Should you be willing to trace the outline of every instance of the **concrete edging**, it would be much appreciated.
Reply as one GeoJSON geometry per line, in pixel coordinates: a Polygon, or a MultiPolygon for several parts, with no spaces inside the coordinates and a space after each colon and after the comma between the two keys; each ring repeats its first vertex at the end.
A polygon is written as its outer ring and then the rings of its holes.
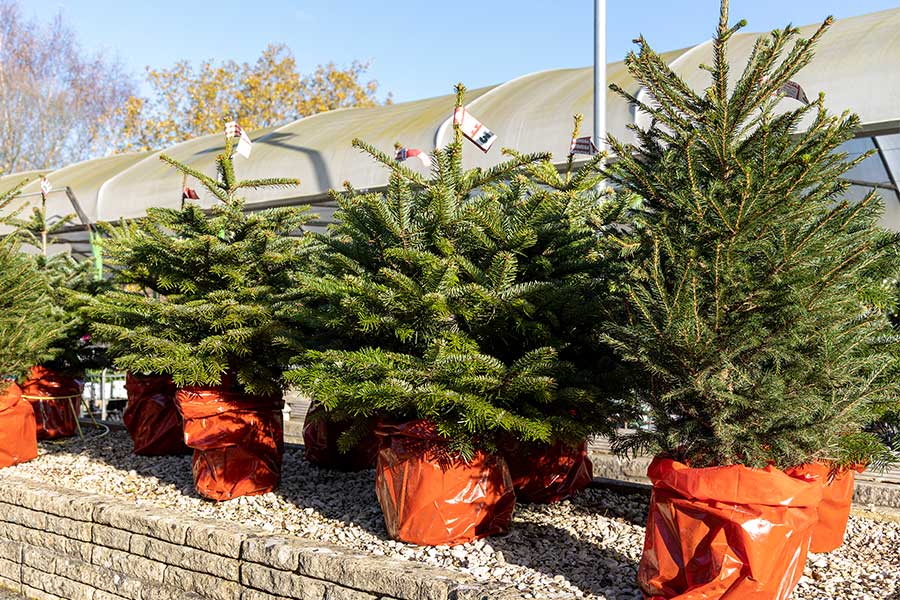
{"type": "Polygon", "coordinates": [[[262,533],[242,526],[192,517],[182,512],[137,506],[114,498],[80,493],[10,476],[0,481],[0,586],[39,600],[491,600],[519,600],[521,594],[480,583],[460,573],[411,562],[374,556],[297,537],[262,533]]]}

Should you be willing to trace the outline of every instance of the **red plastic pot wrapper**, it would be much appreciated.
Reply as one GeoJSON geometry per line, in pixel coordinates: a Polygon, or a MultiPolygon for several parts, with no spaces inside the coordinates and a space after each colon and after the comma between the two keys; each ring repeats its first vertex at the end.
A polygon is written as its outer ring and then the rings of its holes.
{"type": "Polygon", "coordinates": [[[13,382],[0,382],[0,468],[6,467],[29,461],[37,457],[38,452],[37,443],[37,425],[32,407],[29,402],[22,399],[20,386],[13,382]]]}
{"type": "Polygon", "coordinates": [[[837,470],[833,477],[830,465],[818,462],[798,466],[785,470],[790,476],[817,480],[823,483],[823,498],[818,510],[818,520],[813,530],[810,552],[819,553],[833,551],[842,545],[849,517],[853,495],[855,472],[863,473],[866,465],[856,465],[850,468],[837,470]]]}
{"type": "Polygon", "coordinates": [[[518,502],[554,503],[572,496],[587,487],[593,479],[593,466],[587,455],[587,441],[578,446],[556,443],[552,445],[542,444],[527,444],[512,442],[505,445],[501,450],[509,468],[518,502]]]}
{"type": "Polygon", "coordinates": [[[638,571],[638,582],[646,598],[654,600],[670,599],[687,600],[784,600],[788,598],[802,575],[822,493],[821,481],[793,477],[773,467],[754,469],[738,465],[706,468],[692,468],[672,460],[656,457],[651,464],[647,473],[653,485],[643,553],[638,571]]]}
{"type": "Polygon", "coordinates": [[[348,452],[341,452],[338,448],[337,439],[349,428],[349,423],[328,420],[324,410],[317,403],[312,402],[304,420],[303,433],[306,460],[319,467],[346,472],[374,469],[379,449],[379,440],[373,431],[348,452]]]}
{"type": "Polygon", "coordinates": [[[192,466],[196,489],[204,497],[215,500],[228,500],[239,496],[263,494],[274,490],[280,481],[283,452],[283,400],[280,395],[265,397],[236,392],[224,387],[183,387],[176,392],[176,404],[183,419],[184,442],[194,450],[192,466]]]}
{"type": "Polygon", "coordinates": [[[37,439],[53,439],[73,436],[77,431],[76,413],[80,408],[83,389],[83,383],[70,376],[61,374],[41,366],[36,366],[31,369],[29,378],[21,385],[22,396],[32,404],[37,424],[37,439]]]}
{"type": "Polygon", "coordinates": [[[507,466],[503,458],[478,451],[469,463],[450,457],[445,450],[446,440],[437,435],[431,423],[419,420],[401,424],[381,425],[377,428],[378,436],[383,437],[376,468],[376,493],[384,515],[387,531],[392,538],[417,545],[456,545],[508,531],[515,504],[515,495],[507,466]]]}
{"type": "Polygon", "coordinates": [[[191,452],[184,442],[182,420],[175,404],[175,396],[177,389],[171,377],[160,375],[144,376],[127,373],[125,383],[128,399],[123,416],[124,424],[134,442],[134,453],[140,455],[181,455],[191,452]]]}

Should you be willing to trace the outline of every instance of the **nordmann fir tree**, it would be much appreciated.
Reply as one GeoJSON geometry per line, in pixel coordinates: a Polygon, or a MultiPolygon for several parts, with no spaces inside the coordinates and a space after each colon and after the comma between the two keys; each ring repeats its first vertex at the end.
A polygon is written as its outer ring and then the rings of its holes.
{"type": "MultiPolygon", "coordinates": [[[[529,297],[541,310],[552,340],[561,348],[560,355],[567,365],[573,365],[566,382],[573,388],[590,390],[578,404],[565,410],[585,422],[583,431],[604,435],[640,416],[638,409],[630,399],[632,370],[624,367],[608,345],[597,339],[596,323],[610,320],[619,321],[625,318],[621,282],[627,275],[627,263],[623,260],[638,247],[632,239],[635,207],[641,203],[633,194],[616,192],[602,184],[605,177],[600,167],[608,158],[605,152],[597,154],[575,169],[576,153],[570,152],[563,170],[548,159],[524,166],[528,179],[528,202],[504,202],[504,213],[513,217],[524,210],[537,238],[520,259],[523,279],[542,283],[543,287],[529,297]]],[[[571,139],[579,138],[583,115],[575,114],[571,139]]],[[[576,442],[578,433],[563,437],[563,441],[576,442]]]]}
{"type": "MultiPolygon", "coordinates": [[[[522,440],[579,442],[596,429],[608,430],[616,419],[615,409],[605,410],[585,352],[586,321],[601,314],[607,284],[601,277],[617,248],[595,231],[612,220],[621,212],[619,204],[601,199],[593,188],[598,179],[599,156],[577,172],[560,175],[545,155],[508,153],[511,159],[489,169],[462,169],[463,137],[457,126],[452,143],[435,151],[431,177],[422,176],[362,141],[353,144],[392,171],[386,191],[365,194],[350,187],[334,196],[339,208],[330,234],[317,237],[323,246],[318,273],[301,277],[299,301],[305,326],[323,333],[325,348],[304,352],[286,377],[313,396],[335,421],[357,421],[339,440],[340,447],[350,448],[360,439],[372,417],[395,422],[425,419],[434,423],[450,454],[469,458],[478,449],[494,450],[502,435],[522,440]]],[[[463,106],[465,87],[457,85],[457,106],[463,106]]]]}
{"type": "MultiPolygon", "coordinates": [[[[0,394],[4,385],[1,381],[7,377],[21,378],[26,376],[32,366],[53,358],[51,344],[59,336],[62,325],[56,317],[50,299],[50,290],[46,280],[36,269],[34,263],[23,253],[16,236],[8,236],[0,240],[0,335],[3,342],[0,346],[0,394]]],[[[25,182],[0,195],[0,209],[7,207],[18,195],[25,182]]]]}
{"type": "Polygon", "coordinates": [[[873,192],[857,203],[844,200],[849,183],[841,177],[865,156],[849,162],[839,146],[853,135],[859,119],[853,114],[830,115],[821,96],[805,106],[780,92],[813,57],[813,48],[832,22],[830,18],[807,40],[792,26],[758,39],[737,81],[731,77],[727,59],[728,41],[745,23],[727,26],[727,0],[722,5],[709,87],[698,95],[642,39],[625,61],[630,72],[648,93],[646,102],[612,86],[653,121],[648,130],[634,128],[640,143],[630,146],[610,136],[610,145],[619,158],[609,169],[610,179],[644,199],[647,211],[638,230],[642,247],[633,263],[635,275],[626,286],[630,321],[605,325],[607,339],[645,380],[639,391],[655,427],[616,439],[618,450],[649,449],[696,467],[737,464],[784,468],[817,460],[845,463],[884,456],[878,440],[860,429],[886,405],[898,401],[896,366],[891,350],[895,342],[884,308],[891,304],[881,280],[896,277],[898,236],[877,227],[882,205],[873,192]]]}
{"type": "Polygon", "coordinates": [[[303,239],[295,236],[307,219],[303,210],[287,207],[246,213],[244,200],[238,195],[242,190],[294,186],[300,181],[288,178],[237,180],[232,157],[237,140],[226,137],[224,151],[216,157],[217,177],[213,178],[164,154],[161,159],[200,183],[218,201],[208,212],[188,201],[181,209],[149,208],[146,217],[116,226],[107,226],[104,246],[118,286],[90,301],[86,309],[96,335],[108,342],[117,366],[135,373],[170,374],[177,386],[218,386],[226,373],[233,373],[244,392],[256,395],[281,394],[282,370],[293,344],[291,330],[276,315],[277,297],[291,287],[293,272],[304,263],[303,239]]]}
{"type": "Polygon", "coordinates": [[[88,325],[80,313],[84,298],[94,295],[103,288],[104,282],[95,275],[91,260],[77,260],[65,246],[68,242],[60,234],[73,224],[76,218],[73,213],[51,222],[47,215],[46,195],[42,193],[40,206],[34,206],[29,219],[20,219],[18,211],[5,221],[16,228],[16,234],[34,262],[37,270],[48,282],[50,291],[50,310],[59,325],[57,338],[53,340],[49,358],[40,364],[54,372],[74,377],[83,377],[85,369],[105,367],[105,353],[90,340],[88,325]]]}

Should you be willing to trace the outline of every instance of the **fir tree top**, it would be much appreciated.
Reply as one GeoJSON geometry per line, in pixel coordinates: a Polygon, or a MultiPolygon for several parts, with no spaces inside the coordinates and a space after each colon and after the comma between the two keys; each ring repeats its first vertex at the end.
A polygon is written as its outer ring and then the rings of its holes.
{"type": "Polygon", "coordinates": [[[246,189],[299,185],[299,180],[287,178],[237,180],[233,162],[235,139],[226,137],[224,150],[216,159],[217,175],[215,179],[165,155],[160,158],[197,181],[219,201],[207,212],[194,203],[184,202],[182,209],[150,208],[145,218],[104,228],[109,238],[104,245],[118,287],[99,296],[86,309],[95,333],[108,343],[119,367],[136,373],[170,374],[177,385],[219,386],[225,373],[234,373],[242,389],[255,394],[280,393],[282,369],[294,342],[290,328],[276,316],[277,299],[291,287],[293,273],[305,263],[303,237],[298,235],[307,219],[303,209],[284,208],[247,212],[239,193],[246,189]]]}
{"type": "MultiPolygon", "coordinates": [[[[48,349],[60,334],[61,324],[56,318],[50,298],[50,291],[47,280],[36,270],[34,262],[22,252],[16,235],[0,239],[0,339],[4,340],[0,346],[0,379],[10,376],[19,378],[26,375],[31,367],[49,360],[53,355],[48,349]]],[[[26,182],[0,196],[0,208],[6,207],[18,194],[26,182]]]]}
{"type": "Polygon", "coordinates": [[[641,250],[632,262],[633,274],[626,287],[631,321],[609,324],[605,332],[622,357],[632,362],[644,383],[639,390],[656,428],[618,439],[618,449],[649,449],[698,466],[735,464],[785,467],[816,460],[846,461],[877,458],[880,450],[875,438],[859,431],[875,413],[897,399],[896,364],[890,351],[895,342],[884,312],[891,302],[881,279],[895,277],[898,236],[877,227],[882,205],[873,191],[858,203],[844,199],[849,183],[841,177],[864,157],[849,162],[839,146],[852,137],[859,119],[853,114],[830,115],[821,95],[806,106],[779,93],[813,57],[813,49],[832,21],[831,17],[807,40],[791,26],[758,39],[739,77],[731,79],[728,61],[728,41],[745,24],[728,25],[728,1],[724,1],[714,42],[709,88],[696,93],[640,38],[638,52],[627,55],[627,68],[649,95],[645,102],[613,86],[653,122],[648,130],[634,129],[640,143],[630,146],[610,136],[610,144],[619,159],[610,169],[611,180],[644,199],[646,209],[638,230],[641,250]]]}
{"type": "Polygon", "coordinates": [[[90,342],[89,329],[80,312],[82,296],[97,293],[104,284],[95,278],[89,261],[76,259],[68,249],[60,251],[59,246],[68,243],[59,236],[76,218],[73,213],[51,222],[48,217],[46,207],[46,195],[42,190],[40,207],[35,205],[28,219],[19,218],[20,210],[4,220],[16,228],[16,234],[41,275],[49,283],[50,297],[50,306],[53,317],[59,324],[58,336],[52,342],[48,357],[42,364],[58,372],[67,372],[77,376],[81,375],[86,368],[96,368],[103,365],[103,352],[90,342]]]}
{"type": "MultiPolygon", "coordinates": [[[[602,276],[618,246],[597,232],[621,213],[620,203],[602,200],[595,191],[600,155],[579,171],[560,174],[545,155],[508,152],[510,159],[490,169],[462,169],[463,138],[457,126],[452,143],[434,151],[431,176],[423,176],[358,139],[354,144],[392,171],[385,192],[364,193],[347,186],[345,193],[335,193],[337,224],[320,239],[320,272],[300,278],[302,313],[309,329],[322,331],[323,350],[305,352],[288,378],[310,393],[336,419],[432,420],[453,451],[468,455],[476,445],[490,448],[505,435],[527,441],[579,441],[598,428],[611,428],[618,410],[599,405],[599,388],[590,371],[595,354],[586,351],[594,319],[602,318],[608,282],[602,276]]],[[[350,447],[363,429],[349,431],[340,443],[350,447]]],[[[465,87],[457,86],[457,106],[462,106],[465,87]]]]}

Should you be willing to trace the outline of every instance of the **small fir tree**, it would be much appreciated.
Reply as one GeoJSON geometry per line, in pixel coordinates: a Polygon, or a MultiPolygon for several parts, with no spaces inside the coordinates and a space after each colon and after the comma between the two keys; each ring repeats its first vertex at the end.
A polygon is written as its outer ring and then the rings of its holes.
{"type": "Polygon", "coordinates": [[[241,388],[251,394],[281,393],[282,369],[293,348],[292,330],[276,314],[277,299],[291,287],[294,271],[304,264],[304,242],[299,233],[307,219],[304,209],[280,208],[248,213],[239,194],[242,190],[299,185],[299,180],[287,178],[237,180],[232,160],[236,139],[226,138],[224,151],[216,157],[217,178],[213,178],[165,155],[160,158],[199,183],[219,201],[208,213],[189,201],[180,209],[150,208],[145,218],[104,228],[108,237],[103,244],[118,285],[89,302],[86,311],[96,335],[107,342],[118,366],[133,372],[171,375],[177,385],[218,386],[226,373],[234,373],[241,388]]]}
{"type": "MultiPolygon", "coordinates": [[[[597,193],[599,155],[578,171],[560,174],[545,155],[508,153],[511,159],[487,170],[462,168],[463,138],[457,126],[453,142],[434,153],[431,177],[422,176],[380,151],[358,140],[353,143],[392,171],[386,192],[366,193],[350,188],[333,195],[339,207],[335,224],[327,235],[320,235],[319,272],[302,277],[296,317],[311,331],[320,331],[322,348],[305,351],[287,377],[313,396],[335,420],[357,421],[338,441],[344,449],[354,446],[373,417],[397,421],[424,419],[434,422],[450,451],[468,458],[477,447],[492,450],[501,437],[512,436],[521,440],[579,442],[592,432],[609,430],[621,416],[622,408],[606,401],[594,370],[600,361],[591,345],[592,319],[603,319],[611,282],[604,276],[619,248],[608,231],[597,233],[622,214],[622,205],[597,193]]],[[[464,86],[457,86],[457,106],[463,106],[464,86]]]]}
{"type": "Polygon", "coordinates": [[[728,26],[728,1],[723,1],[713,52],[710,87],[697,94],[640,38],[638,52],[627,55],[627,69],[649,94],[646,102],[612,86],[653,121],[648,130],[634,129],[640,143],[631,145],[609,138],[619,159],[609,170],[610,179],[644,199],[646,209],[637,232],[642,251],[636,253],[626,291],[630,320],[606,325],[608,341],[635,367],[641,400],[647,404],[655,428],[617,439],[618,450],[648,449],[697,466],[740,464],[783,468],[820,459],[843,463],[885,457],[877,437],[860,431],[885,405],[898,402],[894,337],[886,316],[891,300],[881,280],[896,277],[898,236],[877,227],[882,204],[873,192],[858,203],[844,200],[848,182],[841,177],[865,156],[850,162],[839,146],[852,137],[859,119],[853,114],[830,115],[821,95],[808,105],[782,98],[780,91],[813,58],[813,49],[832,21],[831,17],[808,39],[800,39],[792,26],[758,39],[737,81],[731,79],[727,58],[729,38],[746,23],[728,26]]]}
{"type": "MultiPolygon", "coordinates": [[[[0,387],[5,387],[1,379],[8,377],[20,378],[26,376],[30,368],[52,358],[51,344],[60,336],[61,326],[50,300],[50,289],[46,280],[36,269],[33,261],[24,254],[15,235],[0,239],[0,339],[4,340],[0,346],[0,387]]],[[[0,208],[6,207],[18,194],[25,182],[4,194],[0,195],[0,208]]]]}
{"type": "Polygon", "coordinates": [[[85,369],[102,367],[105,363],[104,351],[90,341],[88,325],[80,313],[83,298],[98,293],[103,286],[103,282],[95,276],[90,259],[78,261],[68,249],[60,251],[60,247],[66,244],[60,235],[76,218],[73,213],[51,222],[48,218],[46,207],[46,196],[42,193],[40,206],[34,207],[29,219],[20,219],[18,211],[4,220],[15,228],[23,247],[34,262],[36,269],[49,284],[51,314],[59,325],[57,337],[52,341],[49,356],[42,365],[56,372],[78,377],[83,375],[85,369]]]}

